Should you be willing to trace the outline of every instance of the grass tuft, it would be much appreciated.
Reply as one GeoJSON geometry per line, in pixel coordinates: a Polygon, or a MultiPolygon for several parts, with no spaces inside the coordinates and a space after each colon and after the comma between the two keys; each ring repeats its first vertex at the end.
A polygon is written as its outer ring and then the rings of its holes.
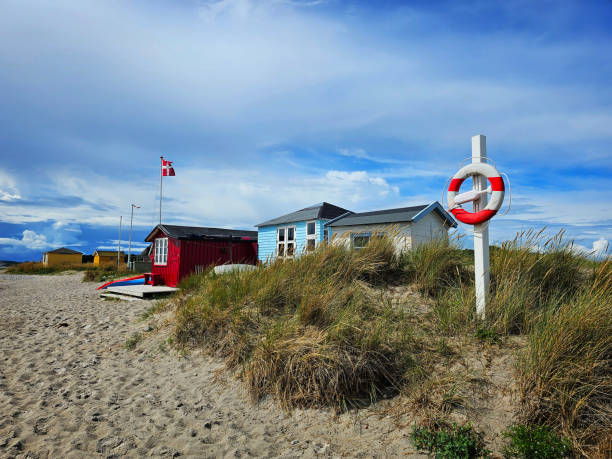
{"type": "Polygon", "coordinates": [[[374,294],[371,286],[383,283],[401,272],[391,241],[384,238],[374,238],[367,247],[357,251],[338,245],[327,245],[310,254],[306,254],[295,260],[277,260],[269,266],[246,272],[233,272],[221,275],[209,272],[190,282],[194,290],[177,298],[175,337],[179,344],[203,346],[226,359],[228,367],[239,367],[240,373],[254,400],[272,394],[288,409],[293,407],[330,406],[341,409],[366,403],[397,391],[407,369],[416,364],[410,324],[401,311],[396,310],[379,295],[374,294]]]}
{"type": "Polygon", "coordinates": [[[543,230],[537,231],[530,230],[519,233],[513,240],[504,242],[501,247],[491,251],[491,295],[487,310],[487,318],[492,327],[503,333],[526,333],[551,303],[560,303],[568,301],[579,291],[584,281],[587,263],[585,258],[576,254],[571,241],[565,240],[563,230],[552,236],[547,236],[543,230]]]}
{"type": "Polygon", "coordinates": [[[106,264],[108,265],[93,266],[89,265],[86,269],[83,278],[83,282],[103,282],[127,276],[134,276],[134,271],[128,271],[126,265],[121,265],[119,269],[113,264],[106,264]]]}
{"type": "Polygon", "coordinates": [[[460,247],[460,241],[457,237],[453,239],[443,238],[419,245],[401,254],[401,263],[410,281],[414,283],[420,292],[427,295],[436,296],[449,287],[458,285],[470,278],[470,270],[466,269],[472,261],[466,259],[466,253],[460,247]]]}
{"type": "Polygon", "coordinates": [[[611,307],[612,269],[610,261],[606,261],[597,268],[589,288],[583,289],[569,301],[560,305],[556,301],[548,308],[532,331],[528,348],[521,356],[519,363],[519,373],[523,403],[523,420],[529,423],[550,425],[572,439],[576,447],[586,454],[586,449],[599,441],[603,436],[608,435],[612,419],[612,314],[611,307]]]}
{"type": "Polygon", "coordinates": [[[137,345],[143,338],[142,334],[138,333],[134,333],[131,337],[126,340],[125,345],[124,345],[126,349],[130,350],[134,349],[137,345]]]}

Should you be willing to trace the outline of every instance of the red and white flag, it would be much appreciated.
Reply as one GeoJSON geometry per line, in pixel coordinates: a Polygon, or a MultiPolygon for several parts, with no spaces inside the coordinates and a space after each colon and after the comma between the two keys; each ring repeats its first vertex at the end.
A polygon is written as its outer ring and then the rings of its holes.
{"type": "Polygon", "coordinates": [[[175,176],[175,172],[173,166],[172,168],[172,163],[173,162],[165,160],[162,156],[162,176],[175,176]]]}

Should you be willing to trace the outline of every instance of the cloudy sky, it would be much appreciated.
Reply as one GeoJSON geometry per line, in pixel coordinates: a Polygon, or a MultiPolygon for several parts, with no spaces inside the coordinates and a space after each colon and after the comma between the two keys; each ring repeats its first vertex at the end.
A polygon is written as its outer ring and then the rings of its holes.
{"type": "Polygon", "coordinates": [[[120,214],[129,221],[131,202],[141,206],[134,219],[137,248],[158,220],[159,155],[174,161],[177,176],[164,180],[164,219],[166,223],[247,228],[265,220],[324,200],[357,212],[441,201],[444,184],[470,152],[472,134],[486,134],[488,154],[512,181],[512,208],[490,224],[492,241],[501,241],[526,228],[566,229],[568,235],[586,249],[602,249],[612,237],[612,3],[580,1],[445,1],[377,2],[326,0],[183,0],[125,1],[61,0],[1,0],[0,13],[0,259],[39,259],[42,251],[65,245],[86,252],[116,244],[120,214]]]}

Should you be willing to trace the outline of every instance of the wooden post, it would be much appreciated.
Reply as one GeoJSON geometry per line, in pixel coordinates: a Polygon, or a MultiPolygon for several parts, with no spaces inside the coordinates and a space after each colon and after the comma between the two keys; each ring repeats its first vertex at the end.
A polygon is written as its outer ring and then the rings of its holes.
{"type": "MultiPolygon", "coordinates": [[[[489,238],[488,223],[474,225],[474,254],[476,305],[476,311],[478,319],[484,319],[486,315],[485,311],[487,298],[489,292],[490,272],[489,247],[489,238]]],[[[472,163],[486,163],[486,136],[482,135],[477,135],[472,137],[472,163]]],[[[473,178],[473,189],[479,191],[486,190],[488,185],[486,177],[480,176],[473,178]]],[[[480,199],[474,202],[474,212],[484,209],[487,204],[487,194],[482,194],[480,199]]]]}

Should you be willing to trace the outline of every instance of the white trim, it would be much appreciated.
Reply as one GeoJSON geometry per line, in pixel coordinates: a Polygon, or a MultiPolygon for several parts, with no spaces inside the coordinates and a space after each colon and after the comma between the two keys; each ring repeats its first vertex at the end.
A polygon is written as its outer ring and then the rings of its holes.
{"type": "Polygon", "coordinates": [[[286,258],[291,258],[295,257],[296,249],[296,235],[297,231],[296,229],[296,225],[290,225],[286,226],[281,226],[277,227],[277,232],[275,251],[277,257],[286,258]],[[289,243],[293,243],[293,255],[287,255],[287,251],[289,243]],[[284,230],[284,240],[282,241],[279,240],[279,236],[280,230],[284,230]],[[289,229],[293,229],[293,239],[289,241],[289,229]],[[282,256],[279,252],[279,248],[281,245],[283,246],[282,251],[282,256]]]}
{"type": "Polygon", "coordinates": [[[308,252],[308,243],[310,240],[314,241],[314,245],[313,249],[316,249],[317,241],[317,222],[316,220],[312,220],[306,222],[305,240],[304,251],[308,252]],[[308,225],[313,223],[314,227],[314,231],[313,233],[309,235],[308,232],[308,225]]]}
{"type": "Polygon", "coordinates": [[[155,238],[154,255],[154,264],[158,266],[166,266],[168,257],[168,237],[163,238],[155,238]]]}

